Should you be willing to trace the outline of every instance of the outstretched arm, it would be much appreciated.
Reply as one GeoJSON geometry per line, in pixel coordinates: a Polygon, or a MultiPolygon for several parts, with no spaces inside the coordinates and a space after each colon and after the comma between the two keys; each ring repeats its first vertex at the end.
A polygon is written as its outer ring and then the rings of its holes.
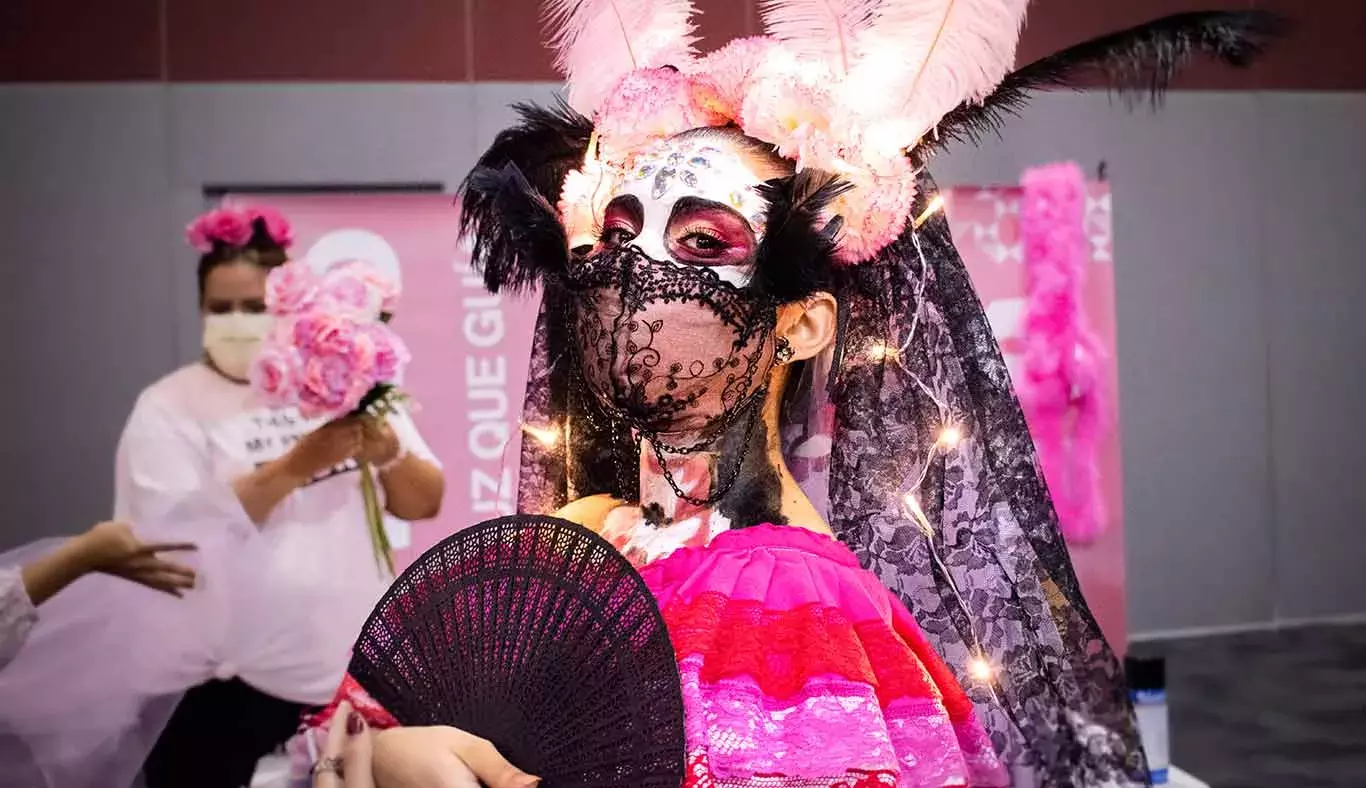
{"type": "Polygon", "coordinates": [[[0,668],[11,661],[18,652],[37,618],[37,607],[83,576],[92,572],[104,572],[177,596],[194,585],[195,571],[164,559],[158,554],[169,551],[194,549],[190,544],[144,544],[137,539],[127,525],[112,522],[98,524],[86,533],[68,541],[55,551],[20,568],[0,570],[0,668]]]}
{"type": "Polygon", "coordinates": [[[82,535],[72,539],[52,553],[24,567],[22,571],[23,582],[28,596],[34,606],[41,605],[77,579],[92,572],[104,572],[178,597],[195,584],[195,573],[192,569],[163,559],[160,554],[166,552],[192,550],[194,545],[186,543],[142,543],[127,524],[113,522],[99,523],[82,535]]]}

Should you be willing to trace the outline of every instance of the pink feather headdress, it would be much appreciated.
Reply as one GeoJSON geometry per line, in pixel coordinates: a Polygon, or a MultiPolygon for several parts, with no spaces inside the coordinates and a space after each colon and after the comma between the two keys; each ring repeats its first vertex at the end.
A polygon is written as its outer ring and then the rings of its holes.
{"type": "Polygon", "coordinates": [[[567,177],[559,207],[572,239],[590,232],[615,179],[630,168],[633,155],[649,144],[693,128],[734,124],[748,135],[771,144],[801,169],[811,168],[836,173],[855,187],[833,202],[832,210],[844,218],[839,256],[849,264],[870,258],[900,235],[910,215],[915,194],[915,173],[907,154],[954,106],[985,97],[1011,69],[1028,0],[761,0],[760,11],[766,35],[736,40],[704,57],[695,52],[695,9],[689,0],[549,0],[545,11],[558,68],[568,81],[568,103],[595,122],[597,138],[582,169],[567,177]]]}

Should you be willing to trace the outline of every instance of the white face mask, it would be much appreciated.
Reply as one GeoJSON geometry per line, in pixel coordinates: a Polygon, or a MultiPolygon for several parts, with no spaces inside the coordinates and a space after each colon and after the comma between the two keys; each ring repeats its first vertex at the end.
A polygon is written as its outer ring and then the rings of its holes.
{"type": "Polygon", "coordinates": [[[268,314],[250,314],[239,312],[222,314],[209,314],[204,320],[203,347],[214,366],[225,375],[235,380],[247,381],[251,363],[255,358],[262,342],[273,326],[274,318],[268,314]]]}

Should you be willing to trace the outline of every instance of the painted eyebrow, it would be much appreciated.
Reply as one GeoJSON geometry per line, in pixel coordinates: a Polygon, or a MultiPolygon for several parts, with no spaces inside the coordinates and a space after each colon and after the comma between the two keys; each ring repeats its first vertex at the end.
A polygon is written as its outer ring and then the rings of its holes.
{"type": "Polygon", "coordinates": [[[632,220],[639,224],[643,222],[644,210],[643,205],[639,199],[633,195],[620,195],[612,199],[608,204],[606,210],[609,211],[615,208],[624,210],[628,212],[632,220]]]}
{"type": "Polygon", "coordinates": [[[672,225],[680,215],[686,212],[705,210],[719,211],[730,215],[742,222],[744,226],[749,227],[749,221],[735,209],[725,203],[692,196],[687,196],[679,199],[675,204],[671,212],[668,224],[672,225]]]}

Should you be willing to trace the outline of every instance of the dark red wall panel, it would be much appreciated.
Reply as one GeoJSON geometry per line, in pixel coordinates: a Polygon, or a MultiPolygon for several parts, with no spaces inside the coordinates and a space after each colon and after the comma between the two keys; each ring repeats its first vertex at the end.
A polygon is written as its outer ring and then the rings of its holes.
{"type": "Polygon", "coordinates": [[[1363,43],[1366,32],[1366,0],[1267,0],[1258,3],[1293,20],[1295,32],[1269,52],[1265,60],[1256,70],[1259,86],[1269,89],[1358,91],[1366,89],[1366,48],[1363,43]]]}
{"type": "Polygon", "coordinates": [[[1232,70],[1203,61],[1195,63],[1177,83],[1179,88],[1299,90],[1366,90],[1366,58],[1359,54],[1361,31],[1366,30],[1366,2],[1360,0],[1144,0],[1140,2],[1108,2],[1093,0],[1037,0],[1031,6],[1029,21],[1019,49],[1021,63],[1072,44],[1169,14],[1215,8],[1233,9],[1260,8],[1276,12],[1291,22],[1290,33],[1274,44],[1263,60],[1248,70],[1232,70]]]}
{"type": "Polygon", "coordinates": [[[701,12],[698,18],[698,31],[702,38],[698,48],[703,51],[710,51],[735,38],[758,34],[761,30],[757,10],[757,4],[751,0],[695,0],[695,5],[701,12]]]}
{"type": "Polygon", "coordinates": [[[540,21],[540,2],[531,0],[466,0],[472,5],[474,22],[472,81],[547,81],[555,78],[551,55],[542,42],[544,35],[540,21]]]}
{"type": "Polygon", "coordinates": [[[157,0],[120,0],[116,3],[93,0],[0,0],[0,82],[154,80],[161,79],[161,3],[157,0]]]}
{"type": "Polygon", "coordinates": [[[168,68],[171,79],[179,81],[248,81],[271,80],[370,81],[463,81],[468,78],[466,51],[467,7],[461,0],[191,0],[167,0],[168,68]]]}
{"type": "MultiPolygon", "coordinates": [[[[556,79],[543,43],[539,0],[236,0],[0,0],[0,81],[152,80],[209,81],[317,80],[322,81],[536,81],[556,79]]],[[[1024,62],[1085,39],[1163,15],[1213,6],[1229,8],[1270,7],[1298,20],[1295,34],[1277,45],[1263,63],[1244,73],[1200,64],[1178,83],[1179,88],[1314,90],[1366,90],[1366,57],[1361,55],[1360,31],[1366,28],[1366,0],[1034,0],[1019,57],[1024,62]]],[[[704,51],[733,37],[760,32],[756,0],[697,0],[704,51]]]]}
{"type": "MultiPolygon", "coordinates": [[[[1080,42],[1171,14],[1214,7],[1238,7],[1237,1],[1219,0],[1143,0],[1139,2],[1111,2],[1104,0],[1045,0],[1032,4],[1018,54],[1018,62],[1023,64],[1080,42]]],[[[1225,88],[1250,87],[1255,79],[1255,70],[1236,71],[1197,61],[1182,77],[1179,87],[1225,88]]]]}

